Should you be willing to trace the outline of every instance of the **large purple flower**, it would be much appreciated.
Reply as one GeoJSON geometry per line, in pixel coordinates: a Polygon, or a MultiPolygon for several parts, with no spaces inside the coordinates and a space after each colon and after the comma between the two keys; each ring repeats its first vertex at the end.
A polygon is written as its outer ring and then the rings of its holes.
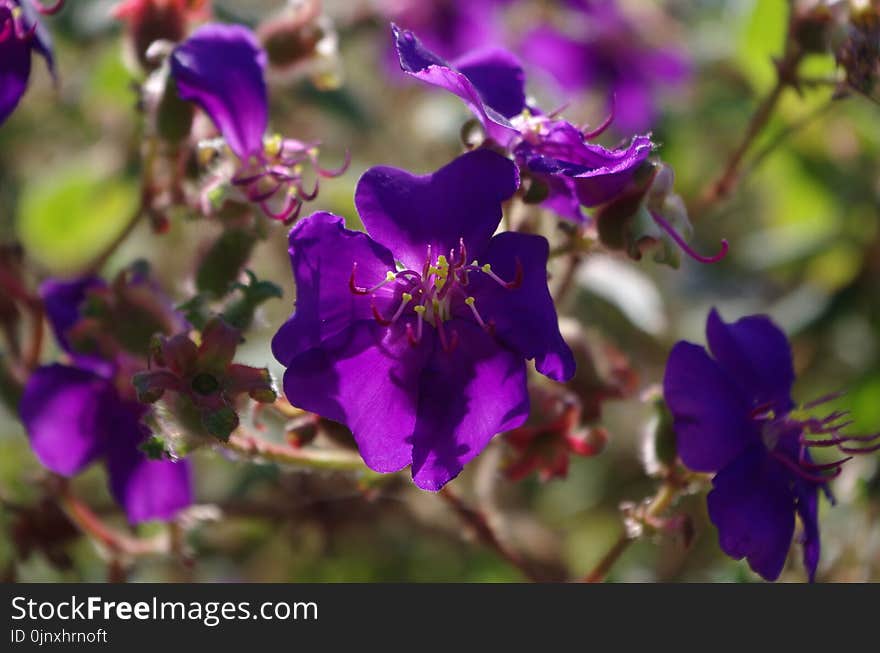
{"type": "MultiPolygon", "coordinates": [[[[767,580],[776,580],[784,565],[794,532],[796,513],[803,524],[803,562],[813,581],[820,554],[818,500],[820,490],[828,493],[827,482],[836,476],[848,458],[820,464],[813,461],[809,449],[817,447],[837,447],[845,453],[866,453],[880,446],[851,446],[856,442],[868,443],[878,436],[847,436],[840,433],[846,413],[834,412],[822,419],[794,417],[791,390],[795,378],[790,348],[784,333],[765,316],[748,316],[728,325],[714,309],[708,317],[706,333],[710,352],[690,342],[678,341],[671,351],[664,376],[664,396],[673,417],[679,455],[686,466],[695,471],[715,473],[708,501],[709,516],[718,529],[721,549],[734,559],[746,558],[751,568],[767,580]]],[[[809,403],[804,408],[814,407],[822,401],[809,403]]]]}
{"type": "Polygon", "coordinates": [[[620,11],[615,0],[569,0],[570,10],[564,13],[565,27],[548,24],[540,25],[526,35],[519,50],[526,61],[551,74],[565,92],[601,88],[608,93],[614,104],[617,126],[624,131],[643,131],[652,127],[656,116],[655,97],[664,88],[679,86],[688,79],[690,71],[688,59],[682,51],[673,47],[658,48],[647,43],[644,37],[645,29],[637,29],[636,23],[620,11]]]}
{"type": "Polygon", "coordinates": [[[319,212],[302,221],[290,234],[290,252],[297,289],[296,311],[273,339],[273,354],[285,366],[284,389],[292,404],[348,425],[368,466],[379,472],[394,472],[411,464],[414,483],[425,490],[438,490],[482,450],[494,435],[522,424],[529,412],[525,359],[534,359],[538,371],[560,382],[574,374],[574,357],[560,334],[546,279],[548,242],[542,237],[517,233],[493,235],[502,217],[501,205],[518,187],[517,169],[507,158],[485,149],[463,155],[431,175],[417,176],[396,168],[374,167],[361,176],[354,201],[369,235],[345,229],[342,218],[319,212]]]}
{"type": "Polygon", "coordinates": [[[121,354],[111,360],[93,352],[83,353],[72,346],[71,339],[77,324],[81,323],[82,311],[91,291],[107,287],[104,282],[94,277],[86,277],[72,281],[48,281],[41,288],[47,315],[61,347],[71,358],[71,365],[53,364],[40,367],[29,378],[20,403],[20,413],[35,453],[44,466],[61,475],[72,476],[99,459],[106,464],[112,494],[124,508],[130,522],[136,523],[152,519],[168,519],[192,502],[189,463],[150,459],[139,447],[150,434],[141,421],[149,409],[136,401],[130,379],[134,361],[121,354]]]}
{"type": "Polygon", "coordinates": [[[516,57],[505,50],[497,48],[486,49],[467,54],[452,62],[447,62],[426,48],[413,33],[391,25],[402,70],[418,79],[445,89],[460,97],[483,125],[486,135],[511,153],[525,175],[540,180],[547,187],[547,196],[543,203],[564,217],[578,221],[585,220],[580,206],[592,207],[604,203],[622,191],[654,149],[648,135],[634,137],[627,146],[613,151],[587,141],[601,132],[601,128],[590,133],[527,104],[523,69],[516,57]]]}
{"type": "Polygon", "coordinates": [[[46,7],[33,0],[0,0],[0,124],[2,124],[15,109],[27,88],[31,70],[31,55],[34,51],[44,58],[51,74],[55,75],[51,38],[48,32],[39,19],[38,14],[53,14],[60,10],[63,5],[63,0],[58,1],[54,6],[46,7]]]}
{"type": "Polygon", "coordinates": [[[318,162],[319,144],[268,135],[268,94],[264,75],[268,57],[251,30],[241,25],[206,24],[195,31],[171,53],[171,74],[183,99],[197,104],[208,114],[236,159],[232,175],[218,174],[206,185],[205,197],[228,180],[250,200],[257,203],[269,217],[289,222],[296,219],[304,202],[316,198],[318,190],[317,179],[312,189],[306,189],[302,169],[309,163],[319,177],[334,177],[345,171],[347,164],[335,171],[321,168],[318,162]]]}

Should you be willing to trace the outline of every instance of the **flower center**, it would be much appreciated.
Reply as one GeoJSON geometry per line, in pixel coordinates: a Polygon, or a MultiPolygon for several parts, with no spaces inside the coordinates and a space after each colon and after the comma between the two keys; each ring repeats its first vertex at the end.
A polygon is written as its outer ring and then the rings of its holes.
{"type": "Polygon", "coordinates": [[[228,172],[215,174],[202,191],[203,205],[209,206],[215,198],[222,195],[223,184],[227,180],[244,194],[248,201],[258,204],[268,217],[290,224],[297,219],[303,204],[316,199],[319,189],[319,179],[337,177],[346,171],[350,162],[348,152],[342,166],[334,171],[320,166],[318,159],[320,152],[317,143],[307,143],[275,134],[264,138],[262,151],[250,156],[247,161],[240,161],[230,152],[228,147],[222,139],[200,142],[200,155],[203,165],[224,154],[226,160],[233,159],[236,163],[236,168],[230,179],[228,172]],[[309,189],[305,183],[308,167],[313,171],[307,176],[315,178],[309,189]]]}
{"type": "Polygon", "coordinates": [[[823,484],[840,475],[843,465],[855,455],[871,453],[880,450],[880,433],[865,435],[847,435],[842,430],[853,423],[848,418],[848,411],[834,411],[822,418],[807,416],[806,412],[810,409],[839,397],[838,393],[808,403],[793,412],[777,416],[770,403],[755,407],[750,416],[759,423],[762,440],[771,456],[786,466],[800,478],[809,482],[823,484]],[[834,447],[848,456],[826,463],[814,463],[811,456],[811,449],[834,447]]]}
{"type": "Polygon", "coordinates": [[[470,292],[470,274],[482,274],[507,290],[518,288],[522,284],[523,272],[521,264],[517,258],[516,277],[511,281],[507,281],[498,276],[489,263],[481,265],[477,260],[467,262],[467,250],[462,238],[457,249],[435,257],[429,245],[422,270],[403,269],[387,272],[384,280],[371,287],[359,287],[356,282],[357,263],[353,264],[349,285],[350,291],[357,295],[370,295],[373,315],[376,321],[384,326],[389,326],[405,316],[415,316],[415,325],[407,322],[407,336],[411,344],[416,345],[421,341],[425,322],[437,330],[443,348],[446,352],[454,349],[458,341],[458,333],[454,329],[448,332],[444,324],[454,317],[470,316],[478,325],[489,333],[494,333],[494,321],[485,319],[477,307],[477,299],[470,292]],[[377,292],[391,289],[399,302],[391,315],[383,315],[376,305],[377,292]]]}

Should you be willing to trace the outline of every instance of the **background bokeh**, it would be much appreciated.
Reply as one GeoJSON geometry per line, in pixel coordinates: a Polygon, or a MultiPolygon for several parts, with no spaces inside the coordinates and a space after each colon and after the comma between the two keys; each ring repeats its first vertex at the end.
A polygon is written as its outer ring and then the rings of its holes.
{"type": "MultiPolygon", "coordinates": [[[[848,391],[835,405],[852,410],[858,431],[880,430],[880,229],[879,106],[860,96],[824,108],[832,91],[805,86],[801,95],[788,91],[753,152],[807,116],[810,121],[752,165],[730,201],[692,216],[698,250],[713,252],[722,237],[731,241],[731,255],[715,266],[684,260],[679,270],[602,254],[589,257],[564,312],[581,323],[591,338],[612,344],[627,355],[639,378],[639,390],[629,399],[605,403],[601,423],[612,434],[607,449],[595,459],[573,458],[568,479],[542,483],[533,477],[516,484],[497,479],[502,444],[496,441],[453,485],[485,509],[502,536],[551,569],[582,576],[621,534],[620,503],[649,497],[656,485],[644,469],[643,438],[653,408],[639,397],[660,381],[667,351],[680,337],[701,343],[706,313],[715,305],[728,321],[750,313],[769,313],[792,338],[799,381],[794,394],[801,402],[838,389],[848,391]]],[[[350,477],[250,464],[203,450],[194,456],[201,521],[188,533],[194,564],[158,558],[138,560],[130,570],[130,580],[366,581],[521,581],[520,573],[470,538],[444,502],[411,486],[403,475],[364,493],[350,477]]],[[[73,274],[122,231],[138,200],[140,122],[133,83],[139,78],[125,64],[122,32],[106,0],[74,0],[51,22],[61,82],[56,89],[41,64],[20,107],[0,130],[0,241],[20,241],[39,276],[73,274]]],[[[389,27],[362,2],[326,1],[325,8],[338,28],[343,84],[335,90],[322,90],[306,77],[271,80],[271,126],[281,134],[323,141],[322,160],[331,167],[349,148],[353,163],[344,176],[326,182],[311,210],[328,209],[357,224],[351,197],[363,170],[379,163],[427,173],[460,152],[459,129],[469,116],[457,100],[394,74],[388,67],[389,27]]],[[[634,2],[665,11],[663,30],[641,25],[652,39],[676,43],[694,59],[691,83],[659,95],[661,117],[653,131],[661,155],[676,171],[676,189],[691,205],[717,174],[736,145],[756,103],[775,82],[771,58],[782,50],[787,3],[782,0],[634,2]]],[[[0,406],[0,575],[23,580],[104,580],[108,564],[88,540],[58,527],[58,551],[21,553],[21,508],[42,510],[41,469],[13,412],[0,406]]],[[[822,581],[880,581],[880,474],[877,454],[852,461],[834,485],[839,505],[822,504],[822,581]]],[[[609,575],[615,581],[755,581],[746,565],[723,557],[705,513],[704,494],[685,497],[676,508],[695,519],[695,538],[689,549],[677,538],[644,538],[630,547],[609,575]]],[[[179,299],[191,292],[193,266],[217,230],[210,221],[178,213],[163,236],[142,223],[105,265],[109,275],[138,258],[148,258],[166,290],[179,299]]],[[[267,302],[241,353],[245,362],[280,372],[267,343],[293,306],[284,226],[274,224],[271,236],[259,246],[250,268],[284,288],[284,299],[267,302]]],[[[125,524],[105,488],[103,467],[95,466],[75,481],[76,492],[111,523],[125,524]]],[[[218,17],[253,24],[277,2],[215,2],[218,17]]],[[[568,106],[566,117],[596,124],[603,116],[605,96],[587,93],[568,106]]],[[[831,56],[813,56],[804,69],[817,76],[835,74],[831,56]]],[[[535,75],[532,90],[548,107],[560,98],[535,75]]],[[[782,579],[804,579],[798,556],[793,556],[782,579]]]]}

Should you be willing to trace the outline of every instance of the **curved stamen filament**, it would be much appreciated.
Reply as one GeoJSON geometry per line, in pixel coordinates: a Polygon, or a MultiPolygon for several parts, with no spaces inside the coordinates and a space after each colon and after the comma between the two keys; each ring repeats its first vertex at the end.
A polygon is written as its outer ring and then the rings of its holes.
{"type": "Polygon", "coordinates": [[[357,261],[353,262],[352,270],[349,281],[349,286],[350,290],[353,294],[364,295],[371,294],[397,279],[397,275],[393,271],[388,271],[384,280],[370,288],[357,287],[355,279],[357,267],[357,261]]]}
{"type": "Polygon", "coordinates": [[[351,163],[351,153],[347,148],[345,151],[343,163],[338,167],[334,169],[328,169],[319,165],[317,157],[317,153],[311,160],[312,164],[316,172],[322,177],[331,178],[337,177],[345,173],[348,169],[351,163]]]}
{"type": "Polygon", "coordinates": [[[823,471],[840,467],[854,457],[850,456],[831,462],[821,464],[813,463],[807,460],[802,456],[799,462],[801,466],[805,467],[812,470],[823,471]]]}
{"type": "Polygon", "coordinates": [[[772,450],[771,456],[787,467],[798,476],[810,482],[822,484],[839,476],[842,470],[839,466],[834,469],[831,474],[826,475],[818,474],[812,474],[802,467],[782,454],[772,450]]]}
{"type": "Polygon", "coordinates": [[[30,0],[31,4],[37,12],[43,15],[53,15],[59,12],[63,7],[65,3],[65,0],[56,0],[55,4],[47,6],[42,4],[39,0],[30,0]]]}
{"type": "Polygon", "coordinates": [[[591,131],[581,131],[585,140],[589,140],[598,137],[606,131],[612,123],[615,117],[616,99],[612,93],[610,110],[608,115],[604,120],[604,121],[591,131]]]}
{"type": "Polygon", "coordinates": [[[273,211],[268,205],[266,200],[259,203],[260,207],[267,216],[273,219],[289,224],[297,219],[302,207],[302,202],[296,197],[289,194],[287,200],[283,208],[279,211],[273,211]]]}
{"type": "Polygon", "coordinates": [[[411,345],[417,345],[421,340],[423,328],[424,316],[426,309],[424,305],[420,305],[413,308],[417,316],[417,324],[416,331],[414,334],[411,323],[407,323],[407,337],[411,345]]]}
{"type": "Polygon", "coordinates": [[[516,270],[514,279],[511,281],[506,281],[493,272],[489,263],[479,266],[474,263],[466,269],[479,271],[485,274],[503,287],[510,289],[521,287],[524,275],[522,264],[518,256],[516,259],[516,270]]]}
{"type": "Polygon", "coordinates": [[[672,225],[661,216],[654,211],[650,211],[650,215],[658,226],[666,232],[681,249],[685,253],[695,260],[702,263],[716,263],[723,259],[729,251],[729,245],[727,239],[722,239],[721,244],[721,251],[716,255],[709,257],[703,256],[699,254],[689,246],[682,236],[676,232],[672,225]]]}
{"type": "Polygon", "coordinates": [[[808,410],[837,399],[845,395],[847,391],[838,391],[836,392],[827,394],[802,405],[803,410],[808,410]]]}
{"type": "Polygon", "coordinates": [[[802,437],[800,442],[806,446],[827,447],[836,446],[849,443],[858,442],[872,442],[880,437],[880,433],[875,434],[863,435],[846,435],[823,440],[812,440],[802,437]]]}

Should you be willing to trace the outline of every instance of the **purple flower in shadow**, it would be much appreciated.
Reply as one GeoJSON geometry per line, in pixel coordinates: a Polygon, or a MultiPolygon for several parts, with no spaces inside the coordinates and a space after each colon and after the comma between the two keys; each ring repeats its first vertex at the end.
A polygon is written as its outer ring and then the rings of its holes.
{"type": "Polygon", "coordinates": [[[641,131],[652,128],[656,118],[655,98],[662,89],[682,85],[690,77],[690,64],[684,52],[677,48],[652,46],[644,37],[645,29],[639,27],[633,19],[623,14],[614,0],[571,0],[569,11],[564,13],[565,27],[543,24],[530,31],[523,39],[519,50],[526,61],[550,74],[567,93],[591,89],[601,88],[613,99],[617,126],[625,132],[641,131]]]}
{"type": "Polygon", "coordinates": [[[338,170],[326,170],[318,164],[319,143],[267,135],[268,121],[268,94],[264,75],[268,57],[256,37],[248,28],[239,25],[207,24],[196,30],[171,53],[171,74],[183,99],[194,102],[205,111],[220,132],[236,161],[231,175],[217,173],[203,190],[203,203],[208,213],[211,193],[228,181],[242,192],[246,199],[259,205],[265,214],[274,219],[291,222],[297,218],[304,202],[314,200],[318,193],[318,177],[336,177],[347,169],[348,161],[338,170]],[[309,164],[316,174],[313,188],[307,188],[303,172],[309,164]]]}
{"type": "Polygon", "coordinates": [[[55,77],[55,71],[51,37],[39,19],[39,14],[54,14],[62,8],[64,0],[59,0],[54,6],[46,7],[33,0],[0,0],[0,126],[7,119],[17,106],[26,91],[31,71],[31,53],[35,52],[43,57],[51,74],[55,77]]]}
{"type": "Polygon", "coordinates": [[[634,137],[626,147],[610,150],[587,141],[601,133],[610,121],[590,133],[527,104],[524,71],[515,56],[503,49],[491,48],[467,54],[450,63],[428,50],[413,33],[391,25],[402,70],[418,79],[445,89],[461,98],[481,123],[487,136],[512,154],[524,175],[537,179],[546,185],[547,193],[543,203],[563,217],[579,222],[585,220],[581,207],[601,205],[622,191],[651,153],[654,147],[648,135],[634,137]]]}
{"type": "MultiPolygon", "coordinates": [[[[776,580],[782,571],[791,544],[797,513],[802,523],[803,562],[811,581],[815,578],[820,552],[818,501],[820,490],[831,498],[827,485],[839,472],[849,457],[825,463],[813,462],[811,449],[834,447],[848,454],[866,453],[880,449],[880,444],[870,444],[879,436],[846,436],[840,431],[851,422],[845,420],[847,414],[838,410],[823,418],[800,417],[790,393],[795,378],[790,347],[784,333],[765,316],[748,316],[728,325],[713,308],[708,318],[706,330],[709,349],[684,341],[677,342],[669,355],[664,380],[664,397],[673,417],[679,456],[684,464],[693,471],[714,473],[713,488],[708,497],[709,516],[718,530],[721,549],[734,559],[746,558],[751,568],[767,580],[776,580]]],[[[801,407],[808,410],[833,397],[829,396],[801,407]]]]}
{"type": "Polygon", "coordinates": [[[139,448],[149,436],[149,431],[141,422],[149,408],[136,401],[129,379],[134,361],[122,354],[111,360],[94,353],[83,354],[71,345],[71,336],[82,317],[82,309],[91,291],[107,288],[103,281],[93,276],[71,281],[48,280],[41,288],[47,315],[61,348],[70,358],[71,364],[52,364],[38,368],[29,379],[20,402],[20,414],[34,451],[41,463],[49,469],[64,476],[73,476],[95,461],[102,459],[107,468],[111,492],[116,500],[123,506],[130,522],[135,523],[153,519],[169,519],[192,502],[191,475],[188,463],[151,459],[139,448]]]}
{"type": "Polygon", "coordinates": [[[350,427],[366,465],[379,472],[394,472],[411,465],[415,485],[435,492],[450,480],[499,433],[521,425],[529,414],[525,359],[534,359],[538,371],[559,382],[572,377],[575,359],[560,334],[545,275],[549,245],[543,237],[518,233],[494,234],[502,216],[501,204],[518,188],[517,168],[510,160],[487,149],[464,154],[433,174],[420,177],[388,166],[370,168],[359,181],[354,202],[369,235],[345,229],[342,218],[319,212],[302,221],[290,233],[290,254],[297,287],[296,312],[273,338],[273,354],[285,366],[284,389],[290,403],[350,427]]]}

